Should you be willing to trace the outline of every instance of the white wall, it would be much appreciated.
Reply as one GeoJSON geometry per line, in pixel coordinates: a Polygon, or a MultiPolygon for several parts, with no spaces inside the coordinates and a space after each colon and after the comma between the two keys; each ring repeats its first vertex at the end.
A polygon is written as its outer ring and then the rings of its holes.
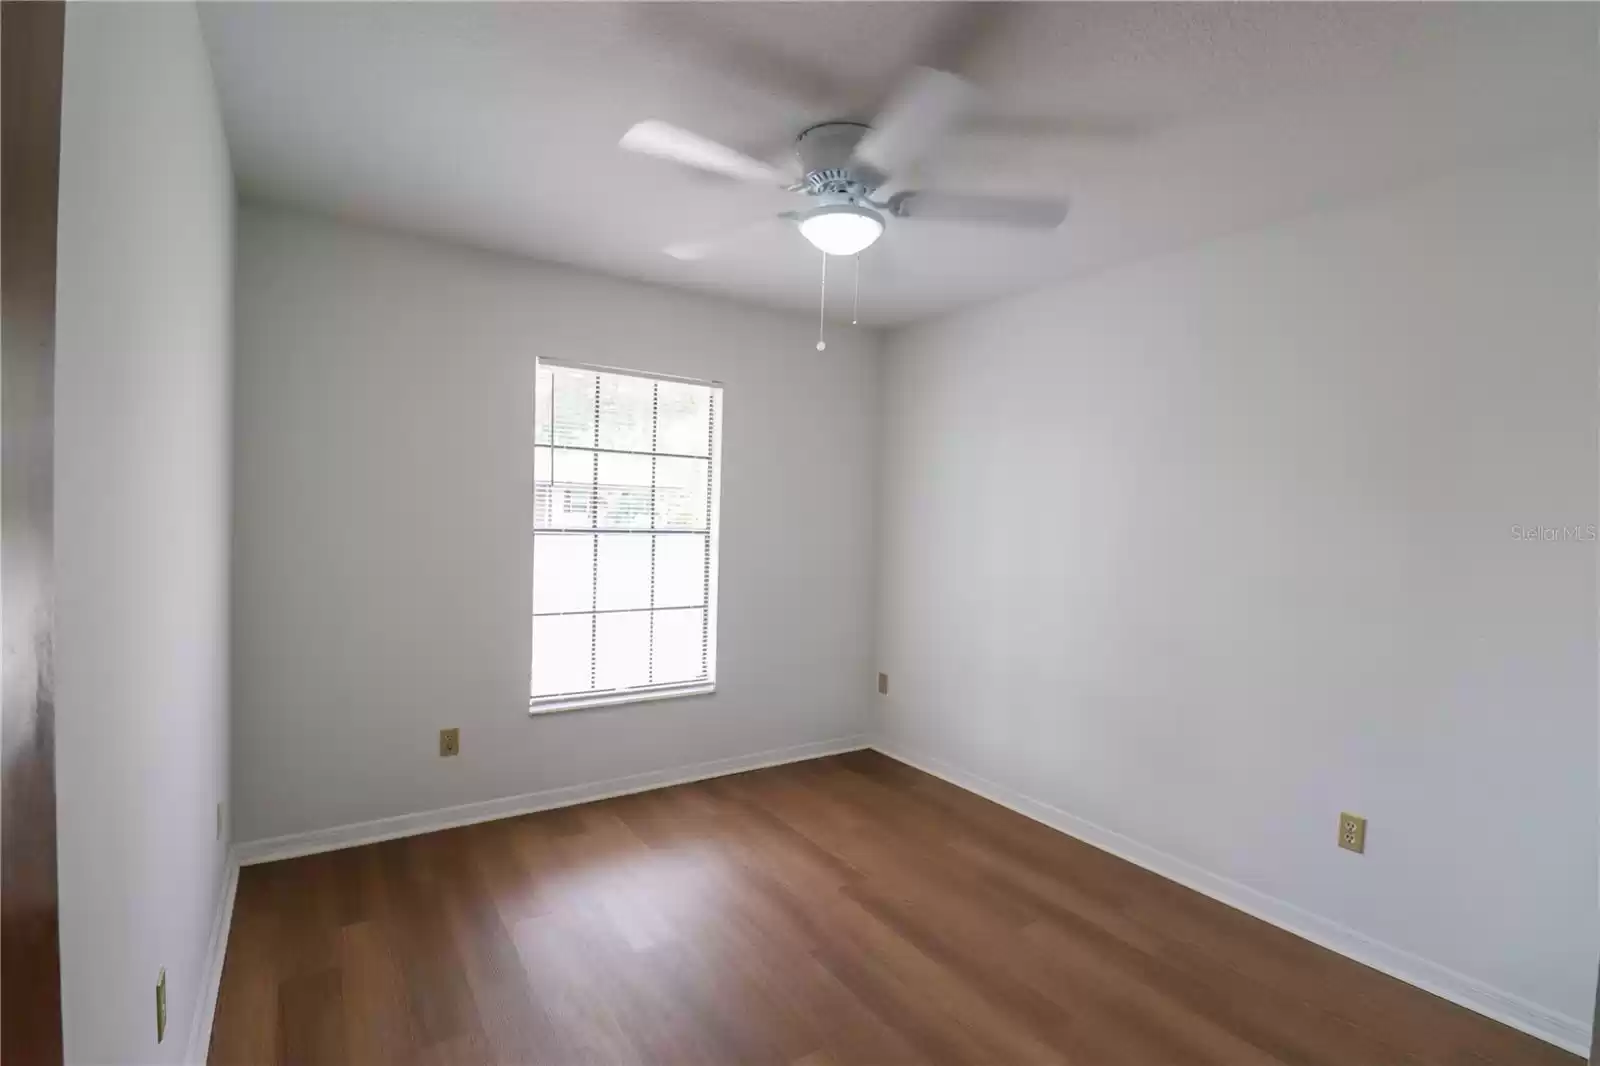
{"type": "Polygon", "coordinates": [[[890,747],[990,781],[1555,1012],[1586,1031],[1596,964],[1596,545],[1515,541],[1512,526],[1596,523],[1596,147],[1594,142],[1413,188],[1370,203],[1211,244],[913,328],[891,337],[886,365],[879,661],[893,680],[878,723],[890,747]],[[1364,858],[1334,847],[1341,809],[1371,819],[1364,858]]]}
{"type": "Polygon", "coordinates": [[[225,868],[226,841],[216,839],[215,805],[228,794],[228,617],[231,305],[233,190],[227,153],[195,10],[189,5],[73,4],[66,11],[59,216],[56,429],[57,672],[57,770],[64,1037],[69,1063],[172,1063],[184,1053],[225,868]],[[162,966],[168,974],[169,1018],[165,1042],[156,1045],[154,985],[162,966]]]}
{"type": "Polygon", "coordinates": [[[853,736],[863,732],[871,689],[877,335],[836,326],[826,353],[815,352],[812,321],[272,209],[248,206],[241,212],[238,269],[234,780],[239,840],[271,837],[853,736]],[[717,694],[528,718],[533,360],[540,355],[725,382],[717,694]],[[438,758],[437,729],[461,727],[461,755],[438,758]]]}

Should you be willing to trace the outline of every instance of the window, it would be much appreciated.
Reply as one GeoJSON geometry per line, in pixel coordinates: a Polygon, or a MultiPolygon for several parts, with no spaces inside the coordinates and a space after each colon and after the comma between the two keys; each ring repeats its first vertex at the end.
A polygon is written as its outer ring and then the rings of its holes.
{"type": "Polygon", "coordinates": [[[536,384],[531,684],[530,707],[533,712],[711,691],[715,677],[721,386],[715,384],[540,361],[536,384]]]}

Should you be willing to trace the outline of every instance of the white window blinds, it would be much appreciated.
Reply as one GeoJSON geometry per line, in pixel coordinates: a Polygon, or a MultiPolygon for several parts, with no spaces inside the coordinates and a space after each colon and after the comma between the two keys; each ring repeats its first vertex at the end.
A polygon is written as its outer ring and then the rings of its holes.
{"type": "Polygon", "coordinates": [[[721,389],[717,385],[540,362],[536,384],[531,709],[538,711],[595,700],[708,689],[715,680],[717,522],[719,493],[721,389]]]}

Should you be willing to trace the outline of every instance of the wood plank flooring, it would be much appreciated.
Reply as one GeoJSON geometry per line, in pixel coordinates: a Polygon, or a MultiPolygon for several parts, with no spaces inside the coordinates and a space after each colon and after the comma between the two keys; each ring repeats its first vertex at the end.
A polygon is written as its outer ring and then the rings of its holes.
{"type": "Polygon", "coordinates": [[[211,1063],[532,1064],[765,1064],[835,1066],[926,1063],[1228,1064],[1579,1064],[1566,1053],[1331,953],[931,777],[867,751],[242,870],[210,1052],[211,1063]]]}

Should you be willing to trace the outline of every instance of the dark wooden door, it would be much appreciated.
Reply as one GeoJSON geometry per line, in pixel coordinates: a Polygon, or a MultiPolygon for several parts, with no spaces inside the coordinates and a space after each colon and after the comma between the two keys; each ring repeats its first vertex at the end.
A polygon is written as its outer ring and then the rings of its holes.
{"type": "Polygon", "coordinates": [[[59,131],[64,12],[61,4],[6,0],[0,7],[0,344],[0,625],[3,629],[3,694],[0,698],[0,964],[0,1063],[47,1064],[62,1062],[54,769],[53,612],[53,399],[59,131]]]}

